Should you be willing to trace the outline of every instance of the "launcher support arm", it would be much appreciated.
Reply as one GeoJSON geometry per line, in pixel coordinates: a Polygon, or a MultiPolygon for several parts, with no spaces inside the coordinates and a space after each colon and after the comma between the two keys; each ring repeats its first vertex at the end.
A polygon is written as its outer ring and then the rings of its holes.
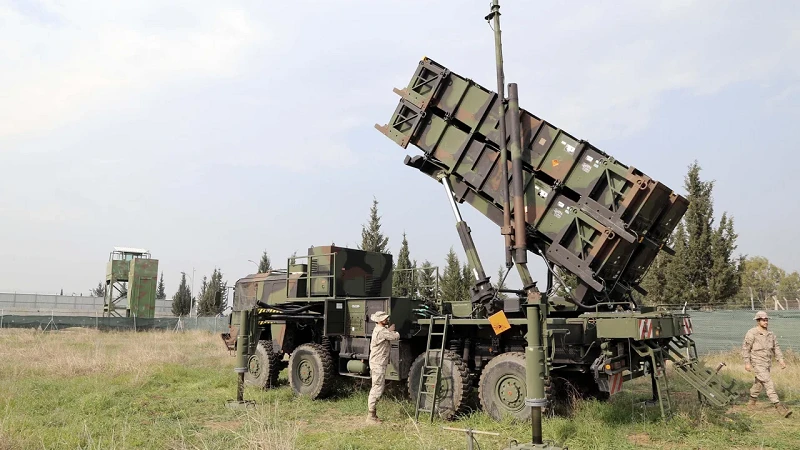
{"type": "Polygon", "coordinates": [[[483,306],[485,315],[488,316],[502,309],[497,299],[494,287],[486,275],[477,252],[469,227],[463,219],[461,215],[454,197],[452,188],[446,173],[442,172],[436,176],[443,186],[447,195],[448,199],[456,220],[456,228],[467,258],[469,264],[472,268],[475,279],[470,293],[473,305],[478,306],[483,306]]]}

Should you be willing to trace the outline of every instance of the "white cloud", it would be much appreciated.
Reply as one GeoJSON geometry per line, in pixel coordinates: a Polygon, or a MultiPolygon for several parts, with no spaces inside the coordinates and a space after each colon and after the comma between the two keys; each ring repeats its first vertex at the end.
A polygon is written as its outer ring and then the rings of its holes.
{"type": "Polygon", "coordinates": [[[165,10],[159,1],[123,3],[117,2],[86,4],[75,2],[55,3],[39,6],[39,13],[7,7],[0,9],[0,58],[2,66],[0,73],[0,138],[21,134],[45,131],[72,121],[77,121],[94,108],[106,109],[117,101],[133,98],[162,83],[209,77],[220,77],[236,75],[243,52],[257,40],[263,40],[267,37],[254,27],[245,13],[241,10],[212,3],[204,6],[191,1],[165,10]]]}
{"type": "MultiPolygon", "coordinates": [[[[589,140],[627,137],[646,128],[650,123],[652,113],[666,94],[679,91],[699,96],[714,94],[740,83],[760,83],[788,77],[795,79],[800,73],[800,60],[790,56],[800,54],[800,44],[796,38],[800,20],[796,10],[781,11],[750,2],[634,2],[630,4],[592,4],[573,10],[565,6],[547,13],[562,18],[551,26],[545,23],[538,29],[506,31],[506,57],[515,71],[507,71],[506,76],[519,81],[523,106],[536,113],[538,105],[546,111],[539,115],[589,140]],[[520,61],[527,54],[534,54],[536,58],[520,61]]],[[[537,22],[527,17],[513,19],[515,26],[537,22]]]]}

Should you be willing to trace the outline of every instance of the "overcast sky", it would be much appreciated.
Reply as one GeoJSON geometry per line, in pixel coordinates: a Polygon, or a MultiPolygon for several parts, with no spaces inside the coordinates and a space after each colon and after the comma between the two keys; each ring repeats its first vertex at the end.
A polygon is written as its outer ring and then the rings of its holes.
{"type": "MultiPolygon", "coordinates": [[[[114,245],[148,248],[164,273],[169,297],[175,292],[181,271],[195,272],[195,286],[217,266],[231,283],[256,269],[253,263],[265,248],[279,267],[294,250],[303,255],[309,245],[357,245],[373,198],[377,199],[391,250],[396,253],[406,231],[412,258],[442,264],[451,245],[464,260],[446,197],[437,182],[402,164],[405,154],[420,154],[413,146],[403,150],[372,127],[388,121],[399,99],[391,89],[404,87],[424,55],[491,89],[496,87],[492,30],[484,19],[491,1],[168,1],[54,1],[0,0],[0,291],[86,293],[104,277],[105,263],[114,245]]],[[[796,224],[800,219],[796,193],[798,162],[797,122],[800,114],[800,8],[795,1],[659,1],[571,2],[502,0],[501,4],[506,82],[518,82],[522,107],[683,193],[683,176],[695,158],[701,166],[703,179],[715,179],[715,212],[733,214],[741,253],[765,256],[788,271],[800,270],[796,224]]],[[[492,280],[503,260],[500,230],[468,206],[461,207],[492,280]]]]}

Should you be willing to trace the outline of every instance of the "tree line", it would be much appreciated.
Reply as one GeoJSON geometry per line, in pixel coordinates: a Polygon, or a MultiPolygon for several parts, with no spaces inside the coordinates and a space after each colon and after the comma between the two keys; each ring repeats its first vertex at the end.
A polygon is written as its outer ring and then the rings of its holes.
{"type": "MultiPolygon", "coordinates": [[[[691,202],[685,214],[666,243],[674,250],[674,257],[662,250],[641,280],[641,286],[649,293],[639,300],[648,305],[682,305],[686,303],[699,306],[772,308],[777,307],[800,309],[800,274],[796,271],[789,272],[773,264],[764,256],[750,256],[736,252],[738,235],[735,230],[733,216],[725,210],[716,221],[713,192],[715,181],[702,179],[700,166],[696,161],[689,165],[684,181],[685,196],[691,202]]],[[[425,260],[421,265],[411,259],[407,237],[405,232],[395,264],[393,295],[429,298],[435,296],[444,301],[469,300],[469,291],[475,280],[468,262],[461,263],[452,247],[446,255],[442,271],[434,271],[432,262],[425,260]]],[[[389,238],[382,233],[377,199],[373,199],[367,224],[362,226],[362,241],[359,249],[389,253],[389,238]]],[[[559,273],[567,286],[558,286],[557,293],[565,294],[576,285],[575,278],[559,273]]],[[[505,269],[502,265],[493,279],[496,289],[504,289],[505,269]]]]}
{"type": "Polygon", "coordinates": [[[186,274],[182,272],[180,283],[177,291],[172,298],[172,313],[176,316],[185,316],[190,314],[192,304],[196,303],[197,316],[216,316],[223,313],[227,304],[228,294],[228,290],[227,281],[224,280],[222,270],[215,267],[210,277],[205,275],[203,276],[197,296],[193,296],[191,290],[187,284],[186,274]]]}
{"type": "Polygon", "coordinates": [[[791,299],[800,298],[800,276],[796,271],[789,273],[769,262],[766,257],[735,254],[738,236],[735,230],[733,216],[724,211],[715,224],[713,189],[715,181],[703,180],[700,176],[701,168],[696,161],[689,166],[684,185],[690,205],[667,242],[674,249],[675,255],[671,256],[661,251],[640,284],[648,293],[644,299],[647,304],[682,304],[739,307],[752,305],[756,307],[773,307],[772,297],[791,299]]]}
{"type": "MultiPolygon", "coordinates": [[[[734,217],[725,210],[716,221],[713,195],[714,181],[700,178],[701,167],[696,161],[689,166],[684,179],[685,196],[690,202],[688,209],[667,241],[667,245],[675,251],[673,256],[662,250],[641,280],[641,285],[648,293],[639,300],[648,305],[713,305],[717,307],[795,308],[800,309],[800,274],[796,271],[789,272],[771,263],[765,256],[736,254],[738,237],[734,225],[734,217]]],[[[470,290],[475,280],[469,263],[460,261],[452,246],[440,267],[426,259],[420,263],[411,257],[409,242],[404,231],[399,252],[394,261],[393,296],[456,301],[470,299],[470,290]]],[[[188,315],[192,304],[197,299],[199,316],[212,316],[222,313],[228,298],[227,284],[220,269],[215,268],[210,277],[204,276],[197,296],[193,298],[183,273],[177,291],[172,298],[172,312],[176,315],[188,315]]],[[[361,241],[357,249],[391,254],[388,237],[384,234],[378,209],[378,200],[373,198],[367,223],[361,226],[361,241]]],[[[258,273],[264,273],[273,269],[268,253],[264,249],[258,265],[258,273]]],[[[558,287],[557,293],[566,294],[575,286],[575,278],[561,272],[561,277],[567,286],[558,287]]],[[[493,278],[495,289],[504,289],[506,271],[502,265],[493,278]]],[[[157,289],[157,298],[166,299],[163,271],[157,289]]],[[[105,286],[101,281],[91,294],[105,296],[105,286]]]]}
{"type": "MultiPolygon", "coordinates": [[[[470,299],[470,290],[475,281],[472,268],[468,261],[461,263],[452,246],[448,252],[441,270],[427,259],[420,263],[415,259],[411,259],[408,239],[404,231],[401,246],[394,264],[392,296],[428,299],[436,299],[447,302],[470,299]]],[[[378,213],[378,200],[374,198],[370,210],[368,223],[362,226],[362,241],[358,249],[392,254],[389,248],[389,239],[381,230],[381,218],[378,213]]],[[[504,279],[506,274],[501,265],[495,281],[495,289],[505,289],[504,279]]]]}

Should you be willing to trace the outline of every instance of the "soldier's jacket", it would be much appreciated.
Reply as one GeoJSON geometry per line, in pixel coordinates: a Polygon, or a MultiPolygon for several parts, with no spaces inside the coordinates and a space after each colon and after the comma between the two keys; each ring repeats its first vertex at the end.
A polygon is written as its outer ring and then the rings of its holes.
{"type": "Polygon", "coordinates": [[[383,368],[387,366],[389,361],[389,356],[392,340],[398,340],[400,336],[398,332],[389,331],[386,327],[376,324],[372,334],[372,338],[370,344],[370,351],[369,362],[370,368],[383,368]]]}
{"type": "Polygon", "coordinates": [[[767,367],[771,366],[772,357],[775,356],[777,360],[782,360],[783,356],[774,333],[756,326],[749,330],[746,334],[742,345],[741,354],[745,364],[750,364],[754,366],[767,367]]]}

